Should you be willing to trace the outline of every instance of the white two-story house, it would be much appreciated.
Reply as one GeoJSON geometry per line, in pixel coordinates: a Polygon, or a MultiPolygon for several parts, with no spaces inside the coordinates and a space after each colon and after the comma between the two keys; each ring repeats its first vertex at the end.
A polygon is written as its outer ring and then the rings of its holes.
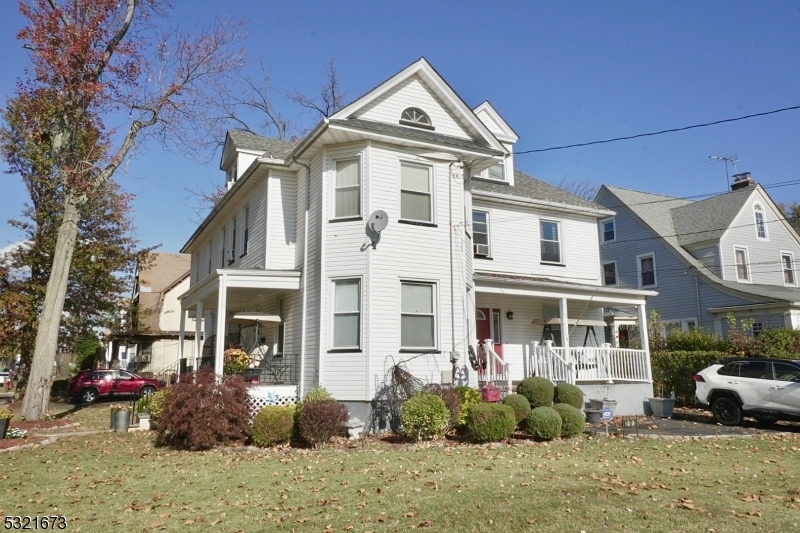
{"type": "Polygon", "coordinates": [[[316,126],[302,141],[286,142],[237,131],[228,133],[221,162],[229,190],[181,250],[191,255],[191,288],[181,296],[182,316],[197,316],[195,353],[183,355],[197,365],[204,354],[221,373],[225,337],[256,353],[253,364],[292,389],[286,394],[302,396],[311,386],[322,385],[360,417],[367,417],[370,401],[383,394],[392,365],[400,364],[423,382],[454,381],[474,385],[491,380],[508,388],[512,382],[534,374],[577,383],[591,396],[620,396],[622,411],[641,412],[641,402],[652,393],[646,335],[642,340],[643,350],[612,350],[603,344],[603,307],[635,306],[643,319],[651,291],[604,286],[595,225],[614,212],[513,170],[516,134],[488,102],[471,109],[425,59],[420,59],[316,126]]]}

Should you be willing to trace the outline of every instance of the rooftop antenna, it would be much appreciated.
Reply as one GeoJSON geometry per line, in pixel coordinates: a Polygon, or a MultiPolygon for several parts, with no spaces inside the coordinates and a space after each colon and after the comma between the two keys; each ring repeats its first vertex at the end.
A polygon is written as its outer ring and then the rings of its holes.
{"type": "Polygon", "coordinates": [[[735,154],[728,156],[709,156],[709,159],[720,160],[725,162],[726,175],[728,190],[730,190],[730,180],[728,168],[728,162],[734,165],[735,174],[738,174],[738,170],[736,165],[739,161],[735,154]]]}

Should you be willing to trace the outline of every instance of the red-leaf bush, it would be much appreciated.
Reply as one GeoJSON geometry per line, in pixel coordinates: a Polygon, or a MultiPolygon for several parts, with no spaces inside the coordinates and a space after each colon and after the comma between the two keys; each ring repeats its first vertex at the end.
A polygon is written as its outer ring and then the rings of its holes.
{"type": "Polygon", "coordinates": [[[248,386],[239,375],[225,376],[219,383],[212,369],[202,369],[196,373],[182,377],[181,382],[173,387],[171,393],[165,397],[162,411],[158,421],[156,440],[158,444],[193,450],[209,449],[216,446],[246,439],[250,432],[250,419],[248,386]]]}
{"type": "Polygon", "coordinates": [[[298,428],[300,437],[315,448],[322,448],[334,436],[342,432],[349,415],[348,408],[334,399],[323,399],[319,400],[304,401],[299,409],[298,420],[298,428]]]}

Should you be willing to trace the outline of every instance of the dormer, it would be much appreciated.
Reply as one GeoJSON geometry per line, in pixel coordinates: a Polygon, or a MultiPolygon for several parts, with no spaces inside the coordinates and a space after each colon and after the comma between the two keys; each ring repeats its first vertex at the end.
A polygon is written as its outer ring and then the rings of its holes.
{"type": "Polygon", "coordinates": [[[299,141],[288,141],[261,136],[247,131],[239,130],[229,130],[227,133],[220,161],[220,169],[225,172],[226,190],[230,190],[257,158],[268,161],[283,163],[285,158],[297,145],[299,141]]]}
{"type": "Polygon", "coordinates": [[[508,154],[504,160],[473,176],[476,178],[502,182],[514,186],[514,173],[513,146],[518,139],[518,135],[514,131],[488,101],[485,101],[473,110],[473,111],[478,118],[495,137],[502,143],[508,154]]]}

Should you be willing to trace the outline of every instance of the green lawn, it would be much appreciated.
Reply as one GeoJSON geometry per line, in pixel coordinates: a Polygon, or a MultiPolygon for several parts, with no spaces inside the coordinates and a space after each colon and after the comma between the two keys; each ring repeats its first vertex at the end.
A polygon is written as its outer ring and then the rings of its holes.
{"type": "MultiPolygon", "coordinates": [[[[587,532],[646,531],[680,532],[786,531],[798,528],[800,517],[800,439],[794,437],[685,441],[597,439],[492,448],[473,446],[391,446],[368,439],[365,449],[252,453],[225,451],[191,453],[153,447],[151,434],[103,434],[65,438],[45,447],[0,453],[0,515],[67,515],[68,531],[272,531],[321,532],[330,531],[377,532],[415,529],[486,532],[543,531],[587,532]]],[[[107,408],[78,411],[70,417],[108,427],[107,408]]]]}

